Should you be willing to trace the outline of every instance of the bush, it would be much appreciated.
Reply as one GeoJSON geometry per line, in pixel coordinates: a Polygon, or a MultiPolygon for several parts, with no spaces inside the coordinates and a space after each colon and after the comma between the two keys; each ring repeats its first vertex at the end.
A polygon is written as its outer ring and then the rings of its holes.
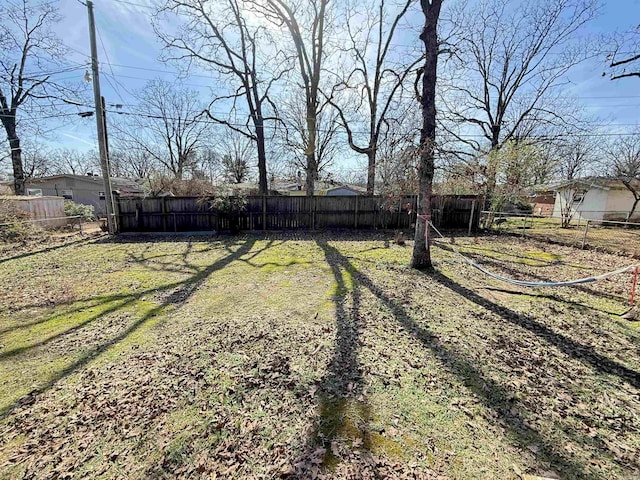
{"type": "Polygon", "coordinates": [[[240,229],[239,222],[239,214],[246,211],[247,203],[247,198],[243,196],[231,196],[219,195],[208,200],[208,204],[210,209],[217,212],[223,216],[228,218],[230,231],[234,234],[238,233],[240,229]]]}
{"type": "Polygon", "coordinates": [[[210,200],[210,209],[218,212],[231,214],[244,212],[246,210],[247,200],[245,196],[217,196],[210,200]]]}
{"type": "Polygon", "coordinates": [[[84,219],[91,220],[95,218],[95,210],[93,205],[87,205],[76,203],[72,201],[65,201],[64,211],[67,216],[80,216],[84,219]]]}
{"type": "Polygon", "coordinates": [[[33,223],[29,222],[30,218],[29,214],[16,206],[14,202],[7,200],[0,200],[0,241],[5,242],[24,242],[32,238],[43,234],[43,230],[33,223]]]}

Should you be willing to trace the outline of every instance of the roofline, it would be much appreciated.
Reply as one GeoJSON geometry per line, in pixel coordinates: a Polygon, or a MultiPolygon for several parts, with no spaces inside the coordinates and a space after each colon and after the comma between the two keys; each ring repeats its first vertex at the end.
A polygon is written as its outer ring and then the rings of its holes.
{"type": "Polygon", "coordinates": [[[603,190],[611,190],[612,187],[608,187],[608,186],[596,183],[592,181],[586,181],[582,179],[573,179],[575,180],[568,181],[558,184],[553,187],[553,191],[555,191],[568,187],[575,185],[582,185],[593,188],[597,188],[603,190]]]}

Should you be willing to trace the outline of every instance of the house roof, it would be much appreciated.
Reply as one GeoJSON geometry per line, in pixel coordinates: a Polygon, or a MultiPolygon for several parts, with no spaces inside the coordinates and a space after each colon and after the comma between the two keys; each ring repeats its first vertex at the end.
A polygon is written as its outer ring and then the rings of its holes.
{"type": "MultiPolygon", "coordinates": [[[[40,177],[27,180],[27,183],[36,184],[59,179],[72,179],[84,181],[91,183],[103,183],[103,177],[98,176],[67,174],[61,174],[52,176],[40,177]]],[[[143,189],[141,185],[133,179],[121,177],[111,177],[111,181],[113,189],[121,191],[121,193],[143,193],[143,189]]]]}
{"type": "MultiPolygon", "coordinates": [[[[591,176],[589,177],[583,177],[559,183],[553,186],[553,190],[558,190],[577,185],[585,187],[589,189],[593,188],[605,190],[621,190],[627,188],[623,182],[623,181],[618,178],[595,176],[591,176]]],[[[640,180],[636,179],[632,179],[630,183],[635,188],[640,189],[640,180]]]]}
{"type": "Polygon", "coordinates": [[[346,185],[337,185],[326,189],[326,193],[336,190],[349,190],[355,193],[360,194],[365,194],[366,192],[366,188],[364,188],[352,185],[348,185],[344,184],[346,185]]]}

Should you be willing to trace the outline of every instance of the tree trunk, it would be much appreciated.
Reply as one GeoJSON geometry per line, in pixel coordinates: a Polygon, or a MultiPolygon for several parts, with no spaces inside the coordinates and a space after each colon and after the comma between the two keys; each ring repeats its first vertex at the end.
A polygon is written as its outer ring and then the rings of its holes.
{"type": "Polygon", "coordinates": [[[313,196],[315,191],[315,181],[317,174],[317,169],[315,163],[316,161],[315,156],[315,152],[311,153],[307,153],[306,156],[307,161],[306,176],[306,196],[313,196]]]}
{"type": "Polygon", "coordinates": [[[11,156],[13,169],[14,183],[14,189],[15,195],[25,195],[25,178],[21,154],[22,152],[20,144],[20,140],[15,131],[15,127],[8,132],[10,150],[11,148],[11,156]]]}
{"type": "Polygon", "coordinates": [[[305,154],[306,160],[306,196],[313,196],[315,191],[315,182],[318,173],[317,169],[315,148],[316,146],[316,137],[317,115],[315,105],[311,105],[307,104],[307,123],[308,137],[305,154]]]}
{"type": "Polygon", "coordinates": [[[640,202],[640,195],[637,195],[634,191],[634,202],[631,209],[630,210],[627,217],[627,222],[631,221],[631,218],[635,212],[635,211],[637,207],[640,202]]]}
{"type": "Polygon", "coordinates": [[[500,143],[499,141],[501,129],[500,125],[496,125],[491,127],[491,147],[488,156],[486,171],[487,180],[486,185],[484,209],[491,210],[493,211],[493,203],[497,180],[498,167],[497,162],[496,153],[500,148],[500,143]]]}
{"type": "Polygon", "coordinates": [[[411,268],[422,269],[432,269],[430,242],[425,237],[425,233],[429,227],[427,222],[431,219],[431,197],[434,172],[434,154],[436,127],[436,115],[435,102],[437,71],[438,41],[437,36],[437,26],[442,0],[421,0],[422,9],[425,16],[425,22],[420,37],[425,46],[425,61],[422,82],[421,102],[423,123],[420,142],[421,147],[418,171],[419,181],[418,214],[416,222],[415,239],[411,264],[411,268]]]}
{"type": "Polygon", "coordinates": [[[268,195],[268,190],[267,170],[266,161],[266,153],[264,131],[264,122],[262,117],[260,114],[256,120],[256,137],[258,157],[259,181],[259,195],[268,195]]]}
{"type": "Polygon", "coordinates": [[[367,152],[368,160],[368,165],[367,188],[367,195],[374,195],[375,187],[376,162],[376,148],[374,147],[367,152]]]}

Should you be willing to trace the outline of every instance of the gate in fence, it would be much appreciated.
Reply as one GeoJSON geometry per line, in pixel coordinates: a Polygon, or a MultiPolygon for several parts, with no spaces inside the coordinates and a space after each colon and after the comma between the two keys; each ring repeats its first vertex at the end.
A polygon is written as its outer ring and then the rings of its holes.
{"type": "MultiPolygon", "coordinates": [[[[377,196],[355,196],[252,196],[244,198],[244,207],[238,211],[230,212],[219,211],[212,207],[211,199],[200,197],[168,197],[122,198],[117,201],[118,224],[120,232],[172,232],[246,230],[345,229],[410,229],[415,222],[416,196],[405,196],[393,199],[377,196]]],[[[445,228],[466,228],[477,225],[480,209],[476,207],[477,197],[434,196],[432,200],[433,220],[437,226],[445,228]]]]}

